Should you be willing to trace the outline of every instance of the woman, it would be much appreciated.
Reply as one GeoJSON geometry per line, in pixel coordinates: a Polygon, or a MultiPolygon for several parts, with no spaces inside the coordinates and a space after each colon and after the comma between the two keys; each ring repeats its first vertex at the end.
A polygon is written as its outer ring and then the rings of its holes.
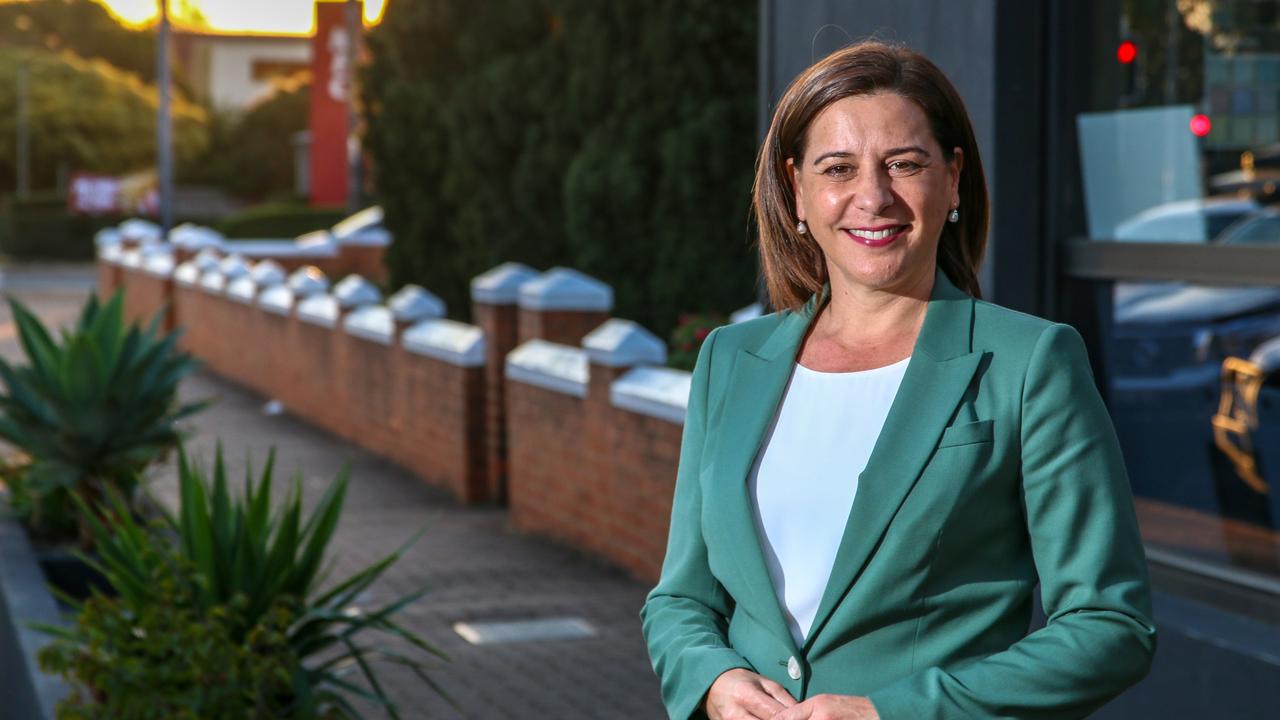
{"type": "Polygon", "coordinates": [[[1114,429],[1092,381],[1085,349],[1075,330],[975,300],[989,216],[985,180],[971,125],[957,92],[935,66],[917,52],[864,42],[832,54],[797,78],[780,101],[758,162],[755,195],[763,270],[776,314],[716,330],[705,341],[693,376],[664,572],[642,608],[644,631],[671,718],[902,718],[1082,718],[1146,674],[1155,646],[1145,559],[1114,429]],[[1049,623],[1027,635],[1037,582],[1049,623]]]}

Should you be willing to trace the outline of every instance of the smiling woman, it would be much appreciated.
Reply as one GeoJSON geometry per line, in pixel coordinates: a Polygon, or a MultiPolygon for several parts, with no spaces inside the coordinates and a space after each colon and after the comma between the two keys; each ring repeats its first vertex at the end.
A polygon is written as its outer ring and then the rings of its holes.
{"type": "Polygon", "coordinates": [[[1075,330],[980,301],[976,272],[986,243],[988,208],[981,158],[967,113],[951,83],[928,59],[906,48],[864,42],[833,53],[800,75],[781,98],[761,152],[754,191],[762,264],[775,314],[719,328],[706,339],[694,370],[663,573],[642,610],[644,631],[671,717],[857,720],[1084,717],[1147,673],[1155,643],[1144,554],[1118,442],[1092,379],[1082,340],[1075,330]],[[1027,635],[1037,583],[1048,624],[1027,635]]]}
{"type": "MultiPolygon", "coordinates": [[[[314,7],[316,0],[273,0],[267,4],[260,0],[169,0],[171,18],[180,26],[223,32],[248,32],[252,33],[309,34],[314,32],[314,7]]],[[[158,16],[158,0],[96,0],[104,5],[126,25],[145,26],[153,24],[158,16]]],[[[385,10],[386,0],[364,0],[363,13],[365,25],[374,25],[380,21],[385,10]]],[[[331,2],[340,0],[320,0],[331,2]]]]}

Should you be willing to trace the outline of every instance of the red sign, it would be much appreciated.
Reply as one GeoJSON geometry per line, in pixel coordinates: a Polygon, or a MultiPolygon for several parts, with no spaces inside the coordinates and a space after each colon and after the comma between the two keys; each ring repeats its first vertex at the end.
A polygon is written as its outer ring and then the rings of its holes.
{"type": "MultiPolygon", "coordinates": [[[[351,74],[348,66],[351,42],[359,42],[359,37],[352,37],[346,25],[346,2],[329,2],[319,1],[315,3],[316,33],[312,39],[312,88],[310,95],[309,195],[312,206],[332,206],[346,204],[348,179],[348,97],[352,90],[349,86],[351,74]]],[[[362,3],[357,3],[357,18],[363,15],[362,3]]]]}

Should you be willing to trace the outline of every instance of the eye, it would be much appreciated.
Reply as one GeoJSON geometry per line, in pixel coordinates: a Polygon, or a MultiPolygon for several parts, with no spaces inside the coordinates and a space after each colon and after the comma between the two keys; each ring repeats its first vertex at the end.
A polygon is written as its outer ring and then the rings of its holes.
{"type": "Polygon", "coordinates": [[[834,164],[822,170],[822,174],[834,178],[841,178],[851,176],[854,171],[853,167],[848,164],[834,164]]]}
{"type": "Polygon", "coordinates": [[[888,167],[889,171],[895,175],[909,175],[919,171],[922,166],[912,161],[906,160],[897,160],[889,163],[888,167]]]}

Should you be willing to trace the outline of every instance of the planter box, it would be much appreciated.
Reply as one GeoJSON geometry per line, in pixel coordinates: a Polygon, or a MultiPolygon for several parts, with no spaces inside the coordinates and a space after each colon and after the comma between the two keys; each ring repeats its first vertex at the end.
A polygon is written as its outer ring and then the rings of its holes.
{"type": "Polygon", "coordinates": [[[46,586],[46,580],[22,527],[16,520],[0,517],[0,669],[0,697],[3,701],[3,717],[9,720],[52,720],[56,703],[70,691],[61,678],[43,675],[39,670],[36,661],[36,653],[47,641],[47,637],[26,626],[28,622],[54,624],[63,622],[56,602],[46,586]]]}

